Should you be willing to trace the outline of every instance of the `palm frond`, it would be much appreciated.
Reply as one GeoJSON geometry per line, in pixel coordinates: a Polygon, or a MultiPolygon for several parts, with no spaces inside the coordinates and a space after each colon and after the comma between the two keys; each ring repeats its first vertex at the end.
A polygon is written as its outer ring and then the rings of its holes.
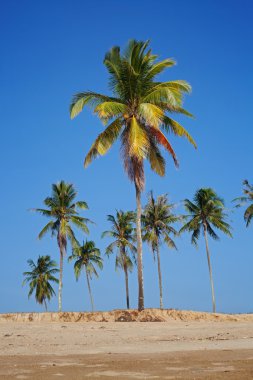
{"type": "Polygon", "coordinates": [[[117,99],[97,93],[89,91],[88,92],[84,92],[78,93],[73,97],[70,107],[70,115],[71,119],[75,118],[83,109],[83,108],[86,104],[92,106],[93,108],[97,106],[98,104],[109,101],[113,101],[117,100],[117,99]]]}
{"type": "Polygon", "coordinates": [[[92,160],[101,155],[103,155],[107,153],[107,152],[110,148],[117,138],[122,128],[122,123],[120,119],[118,118],[109,125],[97,138],[85,158],[84,165],[86,167],[90,164],[92,160]]]}
{"type": "Polygon", "coordinates": [[[246,227],[248,227],[252,219],[253,215],[253,204],[251,204],[246,210],[244,214],[244,219],[246,223],[246,227]]]}
{"type": "Polygon", "coordinates": [[[149,141],[147,134],[145,130],[138,122],[134,116],[131,119],[128,137],[129,141],[129,152],[130,156],[133,156],[142,159],[146,157],[150,146],[149,141]]]}
{"type": "Polygon", "coordinates": [[[196,142],[194,140],[191,136],[185,129],[184,127],[174,120],[166,116],[164,116],[163,121],[163,128],[167,131],[172,132],[176,135],[182,137],[180,136],[186,137],[191,144],[196,148],[197,148],[196,142]]]}
{"type": "Polygon", "coordinates": [[[174,59],[170,58],[169,58],[152,65],[152,66],[148,73],[148,75],[151,79],[152,78],[161,73],[167,68],[174,66],[176,63],[174,59]]]}
{"type": "Polygon", "coordinates": [[[38,239],[42,239],[43,238],[45,234],[49,232],[54,233],[55,228],[53,227],[55,227],[55,223],[54,221],[50,221],[50,222],[46,224],[46,225],[40,232],[38,236],[38,239]]]}
{"type": "Polygon", "coordinates": [[[165,136],[159,129],[152,127],[150,127],[151,132],[152,134],[156,139],[157,143],[158,143],[164,147],[172,157],[176,167],[180,166],[179,165],[176,155],[171,145],[165,136]]]}

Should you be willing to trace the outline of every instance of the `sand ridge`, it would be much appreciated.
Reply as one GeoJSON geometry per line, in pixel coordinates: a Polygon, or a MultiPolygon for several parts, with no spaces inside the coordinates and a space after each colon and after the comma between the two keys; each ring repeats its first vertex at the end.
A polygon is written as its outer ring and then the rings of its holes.
{"type": "Polygon", "coordinates": [[[166,322],[174,320],[189,321],[215,321],[219,322],[224,321],[232,322],[241,321],[253,321],[253,314],[230,314],[214,313],[190,311],[184,311],[172,309],[162,309],[150,308],[139,312],[138,310],[119,310],[91,312],[57,312],[37,313],[33,312],[29,313],[10,313],[0,314],[0,323],[8,321],[19,322],[166,322]]]}

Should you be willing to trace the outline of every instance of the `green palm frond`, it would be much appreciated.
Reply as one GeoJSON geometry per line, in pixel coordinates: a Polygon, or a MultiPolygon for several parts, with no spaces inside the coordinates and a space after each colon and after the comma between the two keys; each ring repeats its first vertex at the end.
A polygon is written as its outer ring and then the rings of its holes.
{"type": "Polygon", "coordinates": [[[171,132],[176,135],[186,137],[191,144],[196,148],[197,148],[196,142],[194,140],[191,136],[179,123],[172,119],[166,116],[164,116],[163,121],[163,127],[166,131],[171,132]]]}
{"type": "Polygon", "coordinates": [[[77,94],[73,96],[72,102],[70,106],[70,115],[72,120],[75,117],[82,111],[84,106],[87,105],[92,106],[90,107],[94,108],[98,105],[104,102],[113,101],[117,101],[118,99],[93,92],[89,91],[87,92],[82,92],[77,94]]]}
{"type": "Polygon", "coordinates": [[[157,63],[153,64],[150,70],[149,71],[148,75],[151,79],[152,78],[163,72],[166,69],[175,65],[176,64],[175,60],[174,60],[170,58],[166,59],[157,63]]]}
{"type": "Polygon", "coordinates": [[[85,218],[78,217],[76,216],[72,216],[70,219],[71,222],[82,231],[87,234],[89,234],[89,228],[87,226],[87,222],[89,222],[89,219],[85,218]]]}
{"type": "Polygon", "coordinates": [[[165,233],[164,236],[164,241],[167,245],[170,248],[178,250],[177,249],[176,245],[175,243],[168,234],[165,233]]]}
{"type": "Polygon", "coordinates": [[[42,239],[46,233],[51,232],[53,234],[55,230],[55,223],[54,221],[50,221],[50,222],[45,225],[47,226],[44,226],[44,227],[40,232],[38,236],[38,239],[42,239]]]}
{"type": "Polygon", "coordinates": [[[246,227],[248,227],[249,226],[253,216],[253,185],[252,185],[247,181],[249,180],[244,180],[243,183],[244,187],[243,190],[244,196],[240,197],[234,199],[233,202],[237,202],[238,203],[234,206],[237,207],[237,208],[246,205],[247,203],[251,203],[250,204],[246,209],[244,213],[244,219],[246,223],[246,227]]]}
{"type": "Polygon", "coordinates": [[[77,201],[74,205],[74,207],[84,210],[87,210],[89,208],[87,203],[84,201],[77,201]]]}
{"type": "Polygon", "coordinates": [[[253,204],[251,204],[246,210],[244,214],[244,219],[246,223],[246,227],[248,227],[250,223],[253,216],[253,204]]]}
{"type": "Polygon", "coordinates": [[[149,149],[150,143],[148,137],[148,135],[143,126],[139,124],[135,117],[132,117],[131,120],[129,130],[129,135],[128,135],[130,150],[129,148],[129,153],[131,157],[145,158],[149,149]]]}
{"type": "Polygon", "coordinates": [[[117,138],[122,128],[122,123],[120,119],[121,118],[119,118],[114,121],[98,136],[85,158],[84,165],[86,167],[90,164],[92,160],[101,155],[103,155],[107,153],[107,152],[111,147],[117,138]]]}
{"type": "Polygon", "coordinates": [[[107,120],[108,120],[112,118],[120,116],[123,114],[127,112],[127,107],[125,104],[113,101],[108,101],[100,104],[94,109],[94,111],[102,121],[104,119],[107,120]]]}
{"type": "Polygon", "coordinates": [[[153,171],[157,173],[158,175],[163,176],[165,175],[165,168],[166,164],[165,160],[162,155],[156,143],[152,140],[151,143],[151,148],[149,152],[149,156],[148,157],[150,165],[153,171]]]}
{"type": "Polygon", "coordinates": [[[111,243],[106,247],[105,254],[108,256],[112,254],[113,254],[113,253],[115,249],[115,248],[119,248],[120,246],[120,242],[121,241],[117,240],[111,243]]]}
{"type": "Polygon", "coordinates": [[[138,112],[141,118],[143,118],[148,125],[151,125],[157,127],[161,124],[162,121],[164,116],[164,112],[161,108],[156,105],[149,103],[141,103],[138,108],[138,112]]]}

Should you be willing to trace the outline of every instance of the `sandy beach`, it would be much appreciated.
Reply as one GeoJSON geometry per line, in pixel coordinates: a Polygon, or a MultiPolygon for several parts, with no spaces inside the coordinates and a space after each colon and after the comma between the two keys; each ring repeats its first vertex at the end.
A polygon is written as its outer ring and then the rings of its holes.
{"type": "Polygon", "coordinates": [[[150,309],[140,313],[133,311],[129,313],[124,311],[116,311],[104,313],[64,313],[4,314],[0,315],[0,379],[56,379],[57,377],[65,379],[107,379],[111,378],[126,379],[253,379],[253,315],[231,315],[172,311],[160,311],[156,309],[150,309]],[[125,318],[142,319],[142,322],[125,322],[125,318]],[[149,321],[159,319],[164,320],[156,323],[149,321]]]}

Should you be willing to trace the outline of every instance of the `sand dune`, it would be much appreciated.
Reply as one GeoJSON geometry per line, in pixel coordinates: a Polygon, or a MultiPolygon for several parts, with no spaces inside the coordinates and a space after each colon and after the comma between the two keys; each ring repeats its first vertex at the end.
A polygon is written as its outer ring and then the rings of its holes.
{"type": "Polygon", "coordinates": [[[182,311],[171,309],[165,309],[161,310],[159,309],[152,308],[146,309],[140,312],[136,310],[116,310],[100,312],[69,312],[53,313],[49,312],[45,313],[14,313],[0,314],[0,322],[12,321],[19,322],[168,322],[172,320],[191,321],[228,321],[232,322],[241,321],[253,321],[253,314],[225,314],[190,311],[182,311]]]}

